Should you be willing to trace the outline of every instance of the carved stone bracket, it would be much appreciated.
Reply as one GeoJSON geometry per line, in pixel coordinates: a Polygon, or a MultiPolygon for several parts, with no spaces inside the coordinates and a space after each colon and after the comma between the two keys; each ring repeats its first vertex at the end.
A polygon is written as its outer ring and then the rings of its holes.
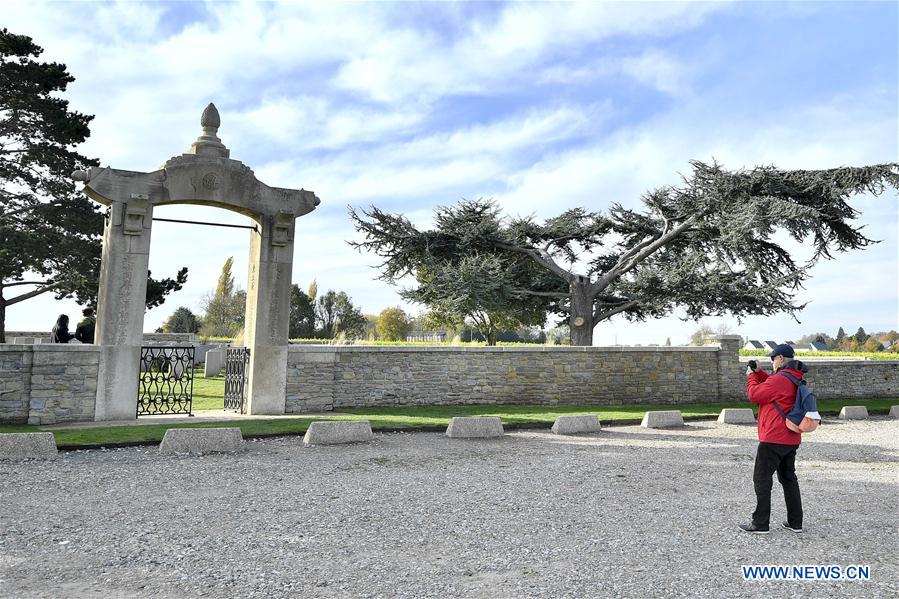
{"type": "Polygon", "coordinates": [[[123,233],[126,235],[139,235],[143,234],[144,228],[144,220],[148,211],[149,201],[147,195],[143,194],[131,194],[131,198],[125,206],[123,222],[123,233]]]}
{"type": "Polygon", "coordinates": [[[271,245],[277,247],[282,247],[287,246],[290,241],[290,232],[296,217],[292,212],[280,211],[273,218],[273,225],[271,245]]]}

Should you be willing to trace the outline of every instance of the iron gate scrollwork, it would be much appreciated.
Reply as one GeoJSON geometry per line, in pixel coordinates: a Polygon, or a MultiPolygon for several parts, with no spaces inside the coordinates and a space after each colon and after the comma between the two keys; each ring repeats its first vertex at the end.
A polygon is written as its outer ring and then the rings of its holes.
{"type": "Polygon", "coordinates": [[[246,403],[248,368],[250,353],[249,348],[239,347],[226,349],[225,366],[225,378],[224,409],[244,413],[246,403]]]}
{"type": "Polygon", "coordinates": [[[192,408],[194,361],[194,346],[143,346],[141,350],[141,357],[139,371],[139,381],[137,415],[185,414],[190,415],[192,408]]]}

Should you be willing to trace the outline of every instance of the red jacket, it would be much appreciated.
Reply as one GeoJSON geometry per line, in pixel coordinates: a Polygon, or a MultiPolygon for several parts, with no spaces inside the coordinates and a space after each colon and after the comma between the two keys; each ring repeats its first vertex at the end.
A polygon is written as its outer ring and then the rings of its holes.
{"type": "MultiPolygon", "coordinates": [[[[758,416],[758,437],[760,442],[772,443],[798,446],[801,442],[801,434],[790,430],[786,426],[784,418],[771,403],[776,401],[785,414],[789,413],[796,399],[796,387],[790,379],[784,376],[773,376],[760,369],[749,374],[746,383],[746,389],[751,402],[759,405],[758,416]]],[[[792,375],[798,380],[802,380],[803,374],[800,370],[782,367],[781,371],[787,372],[792,375]]]]}

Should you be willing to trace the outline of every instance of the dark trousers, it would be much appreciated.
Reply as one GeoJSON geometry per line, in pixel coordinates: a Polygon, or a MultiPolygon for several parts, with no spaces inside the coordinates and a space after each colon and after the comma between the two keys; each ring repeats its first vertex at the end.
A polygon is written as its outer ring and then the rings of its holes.
{"type": "Polygon", "coordinates": [[[787,511],[787,521],[791,527],[802,528],[803,515],[799,485],[795,472],[795,455],[799,446],[760,442],[757,451],[753,479],[757,501],[757,506],[752,516],[752,520],[756,527],[764,529],[769,528],[771,505],[771,492],[773,484],[772,475],[777,472],[778,479],[783,488],[787,511]]]}

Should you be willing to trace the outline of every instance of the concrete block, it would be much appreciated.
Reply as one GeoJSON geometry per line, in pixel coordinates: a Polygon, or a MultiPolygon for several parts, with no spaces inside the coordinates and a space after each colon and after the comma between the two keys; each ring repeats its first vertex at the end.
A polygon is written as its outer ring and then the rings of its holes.
{"type": "Polygon", "coordinates": [[[671,411],[650,411],[646,412],[640,426],[648,428],[663,428],[683,426],[684,422],[680,410],[673,410],[671,411]]]}
{"type": "Polygon", "coordinates": [[[849,420],[864,420],[868,419],[868,414],[866,406],[844,406],[841,410],[839,416],[840,419],[849,420]]]}
{"type": "Polygon", "coordinates": [[[731,424],[755,424],[756,420],[752,409],[747,408],[743,409],[722,409],[717,420],[718,423],[731,424]]]}
{"type": "Polygon", "coordinates": [[[451,438],[486,438],[503,436],[504,431],[500,417],[453,417],[446,431],[446,435],[451,438]]]}
{"type": "Polygon", "coordinates": [[[32,433],[0,433],[0,460],[43,459],[56,459],[58,454],[54,436],[52,432],[36,432],[32,433]]]}
{"type": "Polygon", "coordinates": [[[601,423],[598,415],[591,415],[583,414],[581,415],[566,415],[558,416],[551,429],[551,433],[562,435],[599,432],[601,429],[601,423]]]}
{"type": "Polygon", "coordinates": [[[338,421],[313,421],[309,426],[303,440],[304,445],[325,445],[355,443],[372,441],[373,434],[368,420],[340,420],[338,421]]]}
{"type": "Polygon", "coordinates": [[[226,353],[224,349],[214,349],[207,351],[205,356],[204,375],[205,378],[209,378],[219,376],[224,366],[226,353]]]}
{"type": "Polygon", "coordinates": [[[893,407],[892,405],[889,414],[890,417],[899,419],[899,405],[894,405],[893,407]]]}
{"type": "Polygon", "coordinates": [[[244,442],[240,429],[236,427],[229,427],[225,428],[176,428],[167,430],[159,447],[159,454],[164,455],[187,454],[198,454],[228,452],[236,452],[244,449],[244,442]]]}

